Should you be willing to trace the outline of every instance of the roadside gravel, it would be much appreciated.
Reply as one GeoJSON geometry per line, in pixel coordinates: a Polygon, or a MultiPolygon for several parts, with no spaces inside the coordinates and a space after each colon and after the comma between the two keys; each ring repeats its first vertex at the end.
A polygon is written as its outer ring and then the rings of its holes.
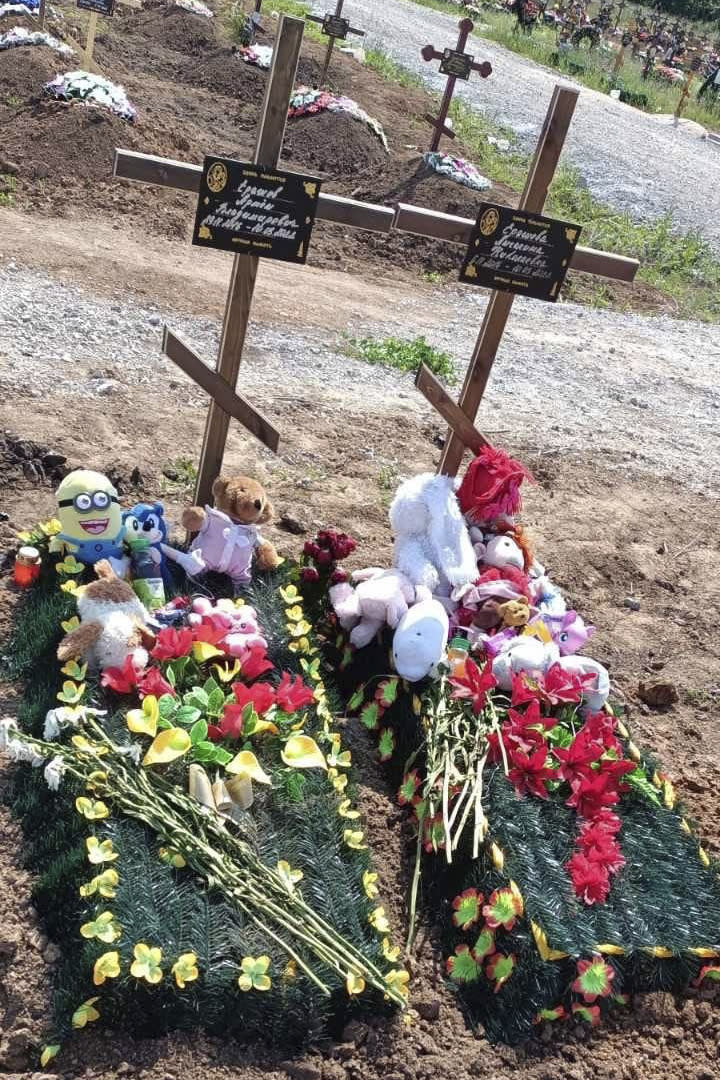
{"type": "MultiPolygon", "coordinates": [[[[698,229],[720,254],[720,149],[680,126],[676,128],[654,117],[581,86],[532,61],[475,35],[468,48],[479,59],[491,61],[494,73],[487,79],[474,78],[468,83],[458,82],[456,91],[468,103],[489,115],[493,120],[515,131],[525,149],[531,149],[539,132],[554,85],[560,82],[578,87],[581,93],[567,142],[567,154],[597,198],[639,220],[654,220],[670,210],[677,224],[685,230],[698,229]]],[[[355,24],[369,31],[364,44],[382,49],[398,63],[420,75],[433,90],[441,93],[447,80],[437,73],[438,65],[424,63],[419,50],[429,42],[438,47],[453,46],[457,38],[457,18],[404,0],[352,0],[351,14],[355,24]]]]}
{"type": "MultiPolygon", "coordinates": [[[[658,475],[670,475],[699,491],[720,493],[720,359],[716,327],[588,309],[572,304],[549,305],[520,299],[515,306],[482,409],[479,426],[500,440],[510,431],[528,439],[540,454],[596,449],[605,464],[622,468],[625,463],[658,475]]],[[[19,391],[34,398],[109,397],[125,389],[166,387],[181,408],[205,405],[206,397],[160,354],[161,327],[165,320],[207,360],[215,356],[220,326],[214,319],[192,317],[127,300],[115,302],[10,263],[0,269],[0,400],[11,400],[19,391]]],[[[341,334],[274,323],[251,325],[241,381],[242,392],[267,413],[301,394],[322,409],[397,413],[399,404],[423,423],[440,420],[415,390],[412,375],[369,365],[344,354],[341,334]]],[[[388,298],[388,310],[399,313],[380,322],[362,324],[363,335],[412,337],[433,325],[427,339],[453,355],[462,378],[486,302],[485,296],[468,289],[446,289],[388,298]]]]}

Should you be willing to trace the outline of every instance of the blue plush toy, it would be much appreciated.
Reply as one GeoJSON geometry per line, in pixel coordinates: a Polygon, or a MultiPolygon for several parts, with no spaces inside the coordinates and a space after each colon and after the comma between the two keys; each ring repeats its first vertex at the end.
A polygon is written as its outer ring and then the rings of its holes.
{"type": "Polygon", "coordinates": [[[167,541],[168,531],[164,516],[164,507],[160,501],[152,504],[142,503],[136,504],[123,514],[126,541],[132,549],[133,542],[144,541],[166,587],[172,585],[172,578],[165,557],[164,549],[167,541]]]}

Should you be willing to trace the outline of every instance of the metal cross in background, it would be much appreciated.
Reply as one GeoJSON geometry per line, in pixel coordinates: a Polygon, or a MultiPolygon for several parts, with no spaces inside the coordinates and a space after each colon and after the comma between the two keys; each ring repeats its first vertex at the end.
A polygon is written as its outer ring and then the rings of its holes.
{"type": "Polygon", "coordinates": [[[335,40],[345,40],[348,34],[353,34],[359,36],[365,36],[365,31],[351,26],[350,21],[342,16],[344,0],[337,0],[334,13],[327,13],[323,16],[307,15],[307,20],[321,24],[323,34],[329,38],[325,59],[321,76],[321,85],[325,84],[332,56],[335,40]]]}
{"type": "Polygon", "coordinates": [[[433,45],[427,45],[421,49],[421,55],[425,61],[440,60],[440,73],[448,76],[447,82],[440,108],[439,116],[435,118],[427,113],[424,118],[434,129],[430,150],[434,152],[438,149],[442,135],[446,135],[450,138],[455,138],[455,132],[446,123],[457,79],[468,81],[473,70],[486,79],[493,71],[489,62],[478,63],[472,54],[464,52],[467,40],[474,27],[473,22],[467,18],[459,21],[459,37],[454,49],[447,48],[439,52],[433,45]]]}

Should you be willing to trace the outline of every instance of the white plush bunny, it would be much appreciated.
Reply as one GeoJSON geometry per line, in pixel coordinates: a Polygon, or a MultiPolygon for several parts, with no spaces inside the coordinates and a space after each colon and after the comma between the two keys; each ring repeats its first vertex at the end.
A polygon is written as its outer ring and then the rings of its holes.
{"type": "Polygon", "coordinates": [[[473,581],[477,575],[476,559],[467,528],[455,496],[455,480],[447,476],[424,473],[405,481],[398,489],[390,507],[389,516],[395,539],[394,554],[394,565],[416,585],[424,586],[434,593],[448,596],[454,587],[473,581]]]}
{"type": "Polygon", "coordinates": [[[413,682],[418,681],[435,672],[439,661],[445,657],[449,630],[448,614],[442,604],[437,600],[428,597],[411,606],[399,623],[394,635],[392,648],[395,670],[401,677],[413,682]]]}

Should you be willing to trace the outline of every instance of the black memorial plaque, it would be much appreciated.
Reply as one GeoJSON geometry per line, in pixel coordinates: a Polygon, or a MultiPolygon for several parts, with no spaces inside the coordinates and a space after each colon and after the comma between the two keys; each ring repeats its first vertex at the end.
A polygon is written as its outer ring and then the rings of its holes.
{"type": "Polygon", "coordinates": [[[107,17],[112,17],[114,10],[115,0],[76,0],[76,8],[95,12],[107,17]]]}
{"type": "Polygon", "coordinates": [[[440,66],[440,73],[444,75],[451,76],[467,81],[469,81],[475,56],[447,48],[443,50],[443,54],[440,66]]]}
{"type": "Polygon", "coordinates": [[[480,207],[460,275],[461,282],[553,302],[557,300],[581,231],[580,226],[484,202],[480,207]]]}
{"type": "Polygon", "coordinates": [[[305,263],[315,217],[321,182],[318,178],[218,157],[205,157],[192,243],[195,245],[295,263],[305,263]]]}
{"type": "Polygon", "coordinates": [[[350,23],[348,19],[332,14],[327,14],[323,17],[322,32],[324,35],[343,40],[347,38],[350,27],[350,23]]]}

